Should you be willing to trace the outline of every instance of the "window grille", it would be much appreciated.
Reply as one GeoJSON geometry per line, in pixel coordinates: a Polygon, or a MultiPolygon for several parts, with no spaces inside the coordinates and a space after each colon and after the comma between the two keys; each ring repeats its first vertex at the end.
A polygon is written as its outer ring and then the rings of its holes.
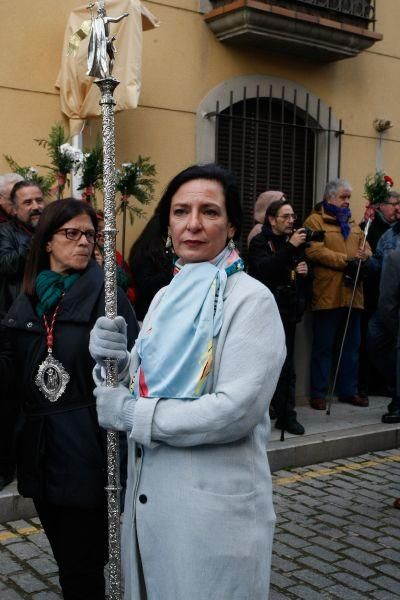
{"type": "Polygon", "coordinates": [[[273,97],[271,85],[268,96],[260,96],[260,90],[258,86],[256,97],[246,98],[246,88],[243,89],[243,98],[235,103],[231,92],[229,106],[221,111],[217,100],[215,112],[208,113],[207,117],[215,119],[215,160],[234,172],[240,185],[243,213],[242,252],[246,255],[246,244],[247,236],[254,224],[254,205],[259,193],[268,190],[281,190],[293,204],[295,211],[302,223],[311,210],[313,206],[320,198],[316,196],[316,185],[317,173],[323,169],[326,174],[325,181],[329,179],[332,172],[330,149],[331,136],[339,137],[339,150],[337,176],[340,176],[340,139],[343,132],[340,121],[338,130],[331,127],[331,111],[330,107],[327,128],[319,125],[320,105],[319,99],[315,118],[309,114],[309,95],[307,94],[304,109],[298,106],[296,89],[290,99],[286,97],[285,87],[281,87],[281,98],[273,97]]]}

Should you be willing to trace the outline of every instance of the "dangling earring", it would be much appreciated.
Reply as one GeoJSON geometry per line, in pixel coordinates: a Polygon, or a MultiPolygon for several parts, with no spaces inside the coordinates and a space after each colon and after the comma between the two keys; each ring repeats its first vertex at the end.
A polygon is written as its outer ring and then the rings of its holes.
{"type": "Polygon", "coordinates": [[[230,251],[231,251],[235,250],[236,246],[234,241],[232,237],[229,241],[227,246],[230,251]]]}
{"type": "Polygon", "coordinates": [[[46,246],[46,253],[51,253],[51,247],[48,243],[46,246]]]}
{"type": "Polygon", "coordinates": [[[172,245],[172,240],[170,235],[168,232],[167,238],[165,243],[165,247],[167,251],[168,250],[171,249],[172,245]]]}

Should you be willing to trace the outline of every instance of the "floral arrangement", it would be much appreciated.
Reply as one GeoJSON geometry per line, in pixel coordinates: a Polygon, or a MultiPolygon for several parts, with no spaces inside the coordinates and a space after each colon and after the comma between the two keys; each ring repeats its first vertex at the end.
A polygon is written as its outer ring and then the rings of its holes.
{"type": "Polygon", "coordinates": [[[55,174],[57,183],[53,191],[56,195],[58,199],[62,198],[66,184],[69,183],[68,174],[72,171],[77,172],[81,165],[83,160],[83,153],[69,144],[67,135],[65,134],[64,127],[59,123],[57,123],[51,128],[48,139],[35,139],[36,142],[47,149],[48,155],[51,160],[51,166],[45,165],[39,165],[50,170],[55,174]]]}
{"type": "Polygon", "coordinates": [[[366,197],[370,204],[377,204],[385,202],[389,199],[394,182],[390,176],[386,175],[381,170],[372,175],[367,176],[364,185],[364,196],[366,197]]]}
{"type": "Polygon", "coordinates": [[[53,174],[49,174],[45,176],[39,175],[38,170],[31,166],[28,167],[19,165],[10,155],[4,155],[4,157],[13,172],[19,174],[25,180],[39,185],[41,189],[45,196],[49,196],[51,191],[52,186],[55,182],[55,178],[53,174]]]}
{"type": "Polygon", "coordinates": [[[82,200],[92,203],[95,209],[97,209],[95,190],[101,188],[103,173],[103,151],[102,144],[98,138],[94,147],[83,153],[82,160],[79,171],[82,181],[77,189],[82,190],[82,200]]]}
{"type": "Polygon", "coordinates": [[[132,226],[135,217],[142,218],[145,214],[143,209],[134,205],[129,202],[130,197],[135,198],[140,204],[145,205],[151,201],[154,191],[156,169],[154,165],[149,162],[149,157],[143,157],[139,155],[136,162],[122,163],[121,167],[116,170],[116,189],[122,196],[120,204],[117,208],[117,212],[124,212],[128,211],[132,226]]]}
{"type": "Polygon", "coordinates": [[[374,220],[376,204],[377,205],[388,201],[394,182],[392,178],[381,171],[377,171],[374,175],[367,175],[364,185],[364,197],[368,200],[364,216],[365,221],[374,220]]]}

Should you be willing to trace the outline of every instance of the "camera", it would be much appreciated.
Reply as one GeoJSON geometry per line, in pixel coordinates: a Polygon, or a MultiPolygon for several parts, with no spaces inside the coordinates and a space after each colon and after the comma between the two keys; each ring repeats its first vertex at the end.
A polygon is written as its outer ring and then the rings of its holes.
{"type": "Polygon", "coordinates": [[[306,243],[315,242],[320,242],[324,240],[325,236],[325,231],[321,230],[319,231],[315,231],[304,226],[304,230],[306,234],[306,238],[305,241],[306,243]]]}

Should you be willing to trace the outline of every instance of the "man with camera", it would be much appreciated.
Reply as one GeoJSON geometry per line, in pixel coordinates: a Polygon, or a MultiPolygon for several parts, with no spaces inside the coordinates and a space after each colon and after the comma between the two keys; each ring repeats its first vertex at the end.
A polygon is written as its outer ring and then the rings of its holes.
{"type": "Polygon", "coordinates": [[[304,427],[297,421],[295,407],[295,388],[296,378],[294,366],[294,348],[296,324],[301,320],[306,304],[306,291],[308,276],[308,268],[304,255],[304,250],[307,234],[304,228],[294,230],[294,224],[296,217],[291,204],[281,193],[281,199],[272,202],[267,208],[264,224],[260,233],[251,240],[249,248],[249,273],[269,288],[274,295],[278,306],[285,331],[286,339],[287,355],[271,404],[277,415],[276,427],[296,435],[304,434],[304,427]]]}
{"type": "Polygon", "coordinates": [[[332,365],[336,366],[337,359],[333,361],[336,342],[341,342],[350,304],[354,292],[354,297],[346,336],[344,340],[343,349],[336,385],[340,401],[363,407],[368,406],[368,398],[358,394],[358,372],[361,312],[363,308],[363,287],[360,278],[354,290],[358,265],[360,259],[363,264],[372,253],[368,244],[363,247],[363,232],[351,217],[350,204],[352,189],[349,183],[343,180],[335,179],[326,185],[323,201],[316,205],[312,213],[305,221],[305,226],[315,231],[326,231],[323,241],[312,241],[305,254],[313,265],[312,307],[313,313],[313,340],[311,360],[311,379],[310,402],[313,409],[326,410],[326,401],[332,365]]]}

